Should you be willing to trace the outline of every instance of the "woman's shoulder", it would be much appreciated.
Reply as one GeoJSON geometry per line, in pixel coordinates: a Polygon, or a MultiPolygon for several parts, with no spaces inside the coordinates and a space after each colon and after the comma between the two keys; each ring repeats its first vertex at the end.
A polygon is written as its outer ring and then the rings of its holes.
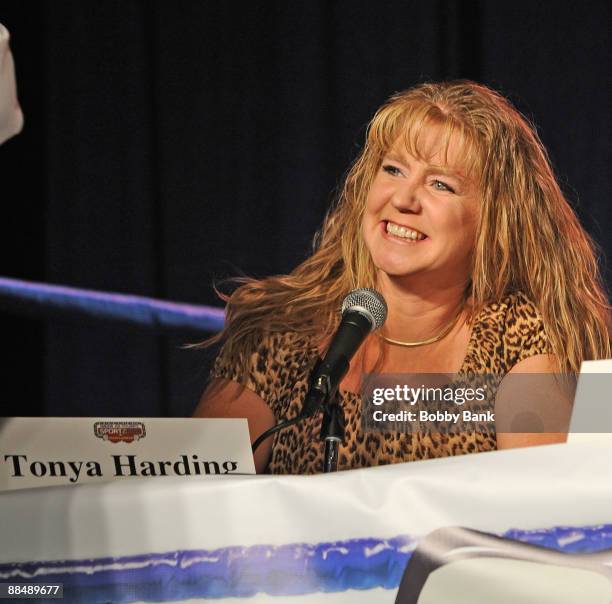
{"type": "Polygon", "coordinates": [[[492,301],[485,305],[481,313],[486,316],[510,317],[527,321],[532,320],[541,320],[542,316],[537,306],[526,294],[521,291],[516,291],[507,294],[497,301],[492,301]]]}
{"type": "Polygon", "coordinates": [[[309,369],[315,362],[317,351],[314,339],[309,336],[290,331],[268,331],[262,330],[244,352],[242,357],[230,353],[226,342],[216,359],[210,374],[210,378],[221,378],[238,382],[253,391],[271,406],[274,412],[276,403],[297,380],[307,375],[309,369]]]}
{"type": "Polygon", "coordinates": [[[285,359],[289,356],[298,355],[311,352],[317,349],[315,338],[311,335],[299,333],[294,331],[274,331],[262,333],[261,340],[262,345],[272,354],[279,358],[285,359]]]}
{"type": "Polygon", "coordinates": [[[473,320],[474,328],[484,334],[490,332],[499,335],[510,336],[515,333],[522,334],[543,329],[543,322],[542,315],[536,304],[522,292],[518,291],[507,294],[498,300],[487,303],[476,313],[473,320]]]}
{"type": "Polygon", "coordinates": [[[486,305],[476,318],[481,321],[495,324],[506,337],[519,337],[523,339],[527,336],[545,332],[542,315],[536,304],[523,292],[519,291],[507,294],[499,300],[486,305]]]}
{"type": "MultiPolygon", "coordinates": [[[[271,368],[287,367],[293,364],[299,364],[316,354],[317,348],[313,337],[293,331],[271,331],[262,329],[252,340],[247,352],[248,363],[252,370],[260,373],[264,373],[271,368]]],[[[223,347],[217,359],[217,366],[229,362],[226,345],[223,347]]]]}
{"type": "Polygon", "coordinates": [[[517,363],[529,357],[540,354],[549,354],[551,350],[542,315],[536,304],[524,292],[517,291],[508,294],[496,301],[486,304],[474,319],[474,351],[479,360],[479,365],[490,367],[497,372],[505,373],[517,363]]]}

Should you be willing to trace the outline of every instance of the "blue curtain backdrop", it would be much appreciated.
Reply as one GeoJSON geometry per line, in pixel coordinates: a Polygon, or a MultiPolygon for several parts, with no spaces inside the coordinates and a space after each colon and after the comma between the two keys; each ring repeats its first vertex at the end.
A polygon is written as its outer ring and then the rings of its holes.
{"type": "MultiPolygon", "coordinates": [[[[2,275],[195,303],[216,304],[212,280],[240,273],[260,275],[287,272],[309,253],[311,239],[349,165],[360,149],[367,121],[388,95],[427,79],[472,78],[493,86],[511,98],[537,125],[564,188],[593,236],[611,256],[610,147],[609,4],[568,2],[354,1],[255,1],[250,3],[132,0],[28,1],[2,0],[0,19],[11,31],[21,101],[27,121],[23,133],[0,148],[2,275]]],[[[4,415],[190,415],[205,383],[212,354],[181,349],[189,336],[161,337],[142,330],[98,322],[50,321],[1,314],[4,348],[2,403],[4,415]]]]}

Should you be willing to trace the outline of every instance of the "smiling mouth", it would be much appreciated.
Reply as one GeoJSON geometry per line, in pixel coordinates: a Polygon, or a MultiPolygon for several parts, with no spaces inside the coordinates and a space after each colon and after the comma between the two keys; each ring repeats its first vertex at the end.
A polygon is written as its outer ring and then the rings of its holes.
{"type": "Polygon", "coordinates": [[[384,221],[384,226],[385,232],[395,238],[409,242],[417,242],[427,239],[426,235],[417,230],[394,223],[390,221],[384,221]]]}

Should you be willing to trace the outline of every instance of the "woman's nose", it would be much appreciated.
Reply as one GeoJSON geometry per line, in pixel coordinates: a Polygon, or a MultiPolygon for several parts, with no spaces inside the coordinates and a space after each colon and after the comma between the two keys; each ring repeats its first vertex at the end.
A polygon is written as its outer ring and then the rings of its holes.
{"type": "Polygon", "coordinates": [[[418,213],[421,209],[420,196],[419,194],[420,188],[418,183],[408,181],[396,189],[391,199],[391,203],[394,208],[401,212],[405,212],[418,213]]]}

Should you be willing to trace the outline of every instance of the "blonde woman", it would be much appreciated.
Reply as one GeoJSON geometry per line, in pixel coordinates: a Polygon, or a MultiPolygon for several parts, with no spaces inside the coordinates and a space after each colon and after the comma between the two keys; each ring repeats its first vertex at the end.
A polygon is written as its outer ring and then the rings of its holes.
{"type": "MultiPolygon", "coordinates": [[[[521,434],[497,431],[454,434],[411,434],[367,431],[362,424],[363,403],[359,394],[362,375],[367,372],[392,373],[496,374],[501,376],[577,372],[583,360],[610,357],[609,305],[601,284],[593,247],[557,184],[546,153],[534,130],[507,100],[489,88],[469,81],[419,85],[396,95],[378,110],[369,127],[365,147],[350,171],[339,199],[324,221],[313,255],[288,275],[247,280],[227,300],[226,329],[213,340],[225,342],[195,415],[203,417],[247,417],[252,440],[281,420],[299,415],[308,385],[309,371],[326,349],[338,323],[341,301],[353,288],[376,288],[386,300],[389,315],[383,329],[369,336],[353,360],[338,392],[346,420],[346,434],[339,453],[339,470],[566,440],[563,431],[521,434]]],[[[319,438],[320,414],[278,432],[256,451],[256,470],[277,473],[313,473],[322,471],[323,445],[319,438]]],[[[559,415],[568,417],[571,401],[561,389],[547,391],[545,401],[504,393],[503,381],[494,406],[500,416],[511,416],[536,404],[555,408],[559,415]]]]}

